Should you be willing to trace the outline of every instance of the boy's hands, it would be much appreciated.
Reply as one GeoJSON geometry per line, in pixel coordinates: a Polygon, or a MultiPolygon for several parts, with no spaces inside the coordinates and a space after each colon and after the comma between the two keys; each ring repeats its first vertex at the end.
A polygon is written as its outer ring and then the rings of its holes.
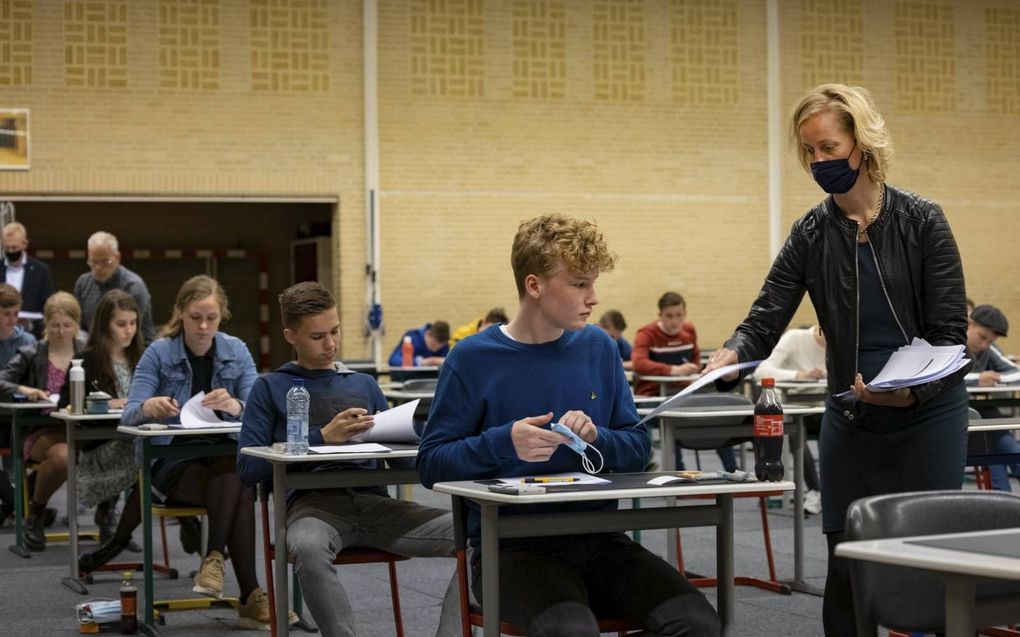
{"type": "MultiPolygon", "coordinates": [[[[564,436],[544,428],[552,421],[553,414],[550,412],[543,415],[524,418],[513,423],[511,431],[511,437],[518,457],[527,462],[542,462],[548,460],[560,444],[564,444],[569,440],[564,436]]],[[[599,434],[592,420],[582,411],[568,411],[558,421],[566,426],[588,443],[593,442],[599,434]]]]}
{"type": "Polygon", "coordinates": [[[367,409],[354,407],[343,411],[334,416],[332,420],[321,428],[323,439],[326,443],[335,444],[342,444],[357,436],[366,432],[374,426],[374,416],[368,413],[367,409]]]}

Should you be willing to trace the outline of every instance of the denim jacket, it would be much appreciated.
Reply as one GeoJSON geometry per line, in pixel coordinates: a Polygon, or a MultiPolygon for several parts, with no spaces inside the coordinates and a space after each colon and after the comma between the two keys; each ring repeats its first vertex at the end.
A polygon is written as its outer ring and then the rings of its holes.
{"type": "MultiPolygon", "coordinates": [[[[155,396],[171,396],[182,406],[191,397],[192,371],[185,351],[183,334],[170,338],[161,338],[154,342],[146,349],[135,370],[128,398],[120,423],[127,425],[138,425],[152,420],[143,415],[141,408],[144,401],[155,396]]],[[[223,388],[243,405],[257,376],[256,367],[247,346],[238,338],[219,332],[215,336],[215,358],[211,385],[212,389],[223,388]]],[[[160,436],[153,439],[152,444],[161,445],[170,444],[172,436],[160,436]]],[[[167,424],[179,423],[179,417],[158,421],[167,424]]],[[[241,421],[241,415],[230,420],[241,421]]]]}

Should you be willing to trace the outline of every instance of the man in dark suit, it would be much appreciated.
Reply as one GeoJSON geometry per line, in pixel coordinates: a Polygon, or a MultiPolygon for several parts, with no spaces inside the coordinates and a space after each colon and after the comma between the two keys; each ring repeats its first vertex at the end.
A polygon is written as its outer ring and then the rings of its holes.
{"type": "Polygon", "coordinates": [[[28,255],[26,251],[29,243],[25,226],[18,222],[12,222],[4,226],[2,234],[4,251],[4,257],[0,270],[2,281],[13,286],[22,294],[22,313],[38,313],[40,318],[22,319],[22,324],[37,336],[41,336],[42,321],[41,316],[45,302],[53,292],[53,285],[49,268],[47,264],[28,255]]]}

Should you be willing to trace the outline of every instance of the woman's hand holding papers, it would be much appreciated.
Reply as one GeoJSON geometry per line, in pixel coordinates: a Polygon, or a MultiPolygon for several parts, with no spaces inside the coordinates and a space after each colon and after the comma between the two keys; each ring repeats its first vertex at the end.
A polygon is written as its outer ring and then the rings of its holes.
{"type": "Polygon", "coordinates": [[[857,374],[855,380],[855,384],[850,387],[858,401],[866,402],[881,406],[892,407],[908,407],[914,404],[916,398],[908,388],[902,388],[887,392],[873,392],[867,389],[861,374],[857,374]]]}
{"type": "MultiPolygon", "coordinates": [[[[739,362],[738,356],[736,352],[727,348],[719,348],[713,352],[709,360],[702,373],[705,374],[724,366],[735,364],[739,362]]],[[[723,380],[730,381],[737,378],[739,372],[734,373],[723,377],[723,380]]]]}
{"type": "Polygon", "coordinates": [[[227,413],[236,418],[242,413],[243,407],[240,401],[230,396],[226,389],[222,388],[217,388],[206,394],[201,403],[202,406],[214,411],[219,411],[227,413]]]}
{"type": "Polygon", "coordinates": [[[374,424],[374,416],[368,413],[367,409],[354,407],[343,411],[334,416],[332,420],[321,428],[323,439],[328,444],[339,444],[346,443],[351,439],[368,431],[374,424]]]}

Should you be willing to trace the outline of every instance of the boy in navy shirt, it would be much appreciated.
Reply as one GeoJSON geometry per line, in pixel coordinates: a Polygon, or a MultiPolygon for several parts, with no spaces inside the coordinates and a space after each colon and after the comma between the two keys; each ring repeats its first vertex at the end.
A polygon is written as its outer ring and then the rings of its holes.
{"type": "MultiPolygon", "coordinates": [[[[635,427],[638,417],[615,343],[602,329],[586,324],[597,301],[593,284],[601,272],[611,270],[615,260],[594,223],[554,214],[522,222],[512,246],[511,259],[521,308],[510,324],[497,326],[460,343],[445,361],[416,464],[423,484],[579,471],[581,458],[565,444],[569,439],[548,429],[551,422],[560,422],[602,453],[606,471],[639,472],[646,466],[651,446],[646,428],[635,427]]],[[[719,619],[708,601],[678,571],[619,532],[506,540],[500,542],[500,617],[532,635],[598,636],[596,616],[613,616],[642,624],[651,635],[719,635],[719,619]]],[[[616,506],[616,500],[543,506],[542,511],[608,509],[616,506]]],[[[469,512],[468,534],[473,549],[479,546],[480,524],[476,507],[469,512]]],[[[484,603],[478,550],[472,556],[473,592],[484,603]]],[[[506,506],[503,515],[533,511],[534,507],[506,506]]]]}
{"type": "MultiPolygon", "coordinates": [[[[353,637],[355,633],[351,607],[332,563],[335,553],[349,546],[371,547],[413,557],[450,557],[454,556],[452,516],[450,512],[390,498],[383,487],[296,491],[288,493],[287,548],[294,559],[295,570],[310,611],[323,636],[353,637]]],[[[333,361],[340,342],[338,314],[333,296],[318,282],[303,282],[286,289],[279,297],[285,339],[294,347],[298,359],[255,381],[245,406],[239,447],[266,446],[286,440],[286,394],[295,378],[302,378],[311,398],[309,413],[309,445],[342,444],[373,427],[373,414],[388,407],[376,380],[366,374],[354,373],[333,361]]],[[[238,453],[238,473],[245,484],[253,486],[272,477],[272,469],[268,462],[238,453]]],[[[459,627],[458,604],[455,578],[450,578],[438,635],[454,635],[459,627]]],[[[357,462],[300,463],[289,470],[358,470],[374,468],[376,461],[357,462]]]]}

